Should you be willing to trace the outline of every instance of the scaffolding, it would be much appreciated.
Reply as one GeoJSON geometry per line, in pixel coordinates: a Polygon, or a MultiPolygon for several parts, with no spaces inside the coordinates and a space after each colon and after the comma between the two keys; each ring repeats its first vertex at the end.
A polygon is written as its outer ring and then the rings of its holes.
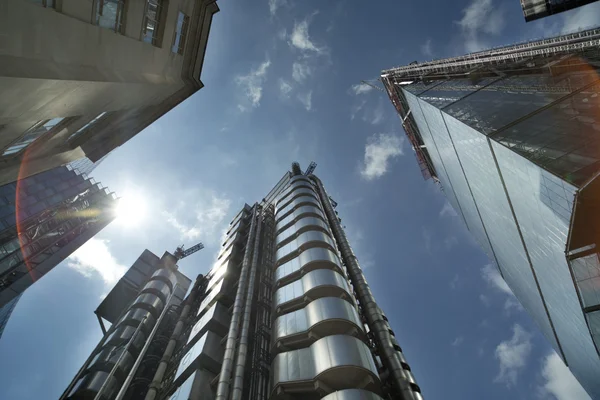
{"type": "Polygon", "coordinates": [[[528,42],[472,53],[467,55],[419,63],[413,63],[383,71],[381,75],[384,81],[390,78],[408,80],[423,79],[432,75],[445,75],[468,74],[483,66],[494,67],[501,67],[507,64],[521,63],[534,58],[541,58],[556,57],[589,51],[597,51],[600,46],[600,27],[541,40],[528,42]]]}

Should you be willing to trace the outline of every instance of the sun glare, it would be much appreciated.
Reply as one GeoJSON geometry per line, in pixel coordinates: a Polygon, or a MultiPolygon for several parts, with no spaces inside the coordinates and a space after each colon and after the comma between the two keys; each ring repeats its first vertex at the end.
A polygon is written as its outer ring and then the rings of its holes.
{"type": "Polygon", "coordinates": [[[116,221],[126,227],[133,227],[142,223],[146,215],[146,201],[141,195],[134,193],[130,193],[120,198],[116,210],[116,221]]]}

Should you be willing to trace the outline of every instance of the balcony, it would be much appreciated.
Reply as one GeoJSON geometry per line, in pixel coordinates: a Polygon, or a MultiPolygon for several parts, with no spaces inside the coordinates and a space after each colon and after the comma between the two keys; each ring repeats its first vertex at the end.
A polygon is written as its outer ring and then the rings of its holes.
{"type": "Polygon", "coordinates": [[[273,385],[272,400],[288,399],[291,394],[298,396],[307,395],[316,391],[319,396],[324,396],[338,390],[358,388],[377,393],[380,391],[380,383],[378,373],[370,350],[367,345],[358,339],[347,335],[333,335],[318,340],[308,348],[300,349],[278,354],[274,359],[272,367],[273,377],[273,385]]]}
{"type": "Polygon", "coordinates": [[[192,344],[205,334],[209,330],[221,336],[225,336],[227,334],[231,317],[227,309],[220,303],[216,301],[196,323],[192,329],[188,340],[188,344],[192,344]]]}
{"type": "Polygon", "coordinates": [[[344,299],[329,297],[324,297],[313,301],[304,308],[281,316],[276,319],[274,327],[274,345],[278,351],[296,349],[309,346],[317,340],[326,336],[342,334],[356,337],[362,340],[366,337],[361,320],[355,307],[344,299]]]}
{"type": "Polygon", "coordinates": [[[302,252],[310,248],[317,247],[329,248],[330,250],[335,251],[336,245],[333,239],[328,234],[321,231],[310,230],[302,233],[296,238],[276,250],[276,263],[280,264],[302,252]]]}
{"type": "Polygon", "coordinates": [[[341,264],[340,260],[336,253],[327,248],[313,247],[302,252],[296,257],[280,265],[275,271],[276,285],[280,287],[288,283],[298,279],[303,275],[313,270],[320,269],[328,269],[333,270],[345,276],[341,264]]]}
{"type": "Polygon", "coordinates": [[[342,298],[354,304],[354,300],[350,292],[349,286],[345,278],[338,273],[331,270],[323,269],[310,271],[300,279],[278,289],[275,294],[275,302],[276,310],[278,315],[297,310],[304,307],[313,300],[324,297],[335,297],[342,298]]]}

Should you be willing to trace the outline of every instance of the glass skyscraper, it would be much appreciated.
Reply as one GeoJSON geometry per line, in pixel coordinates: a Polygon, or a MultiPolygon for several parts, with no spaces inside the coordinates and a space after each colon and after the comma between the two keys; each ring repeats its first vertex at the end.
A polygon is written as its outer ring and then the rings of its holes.
{"type": "Polygon", "coordinates": [[[559,13],[588,4],[595,2],[596,0],[521,0],[521,4],[526,22],[536,20],[551,15],[559,13]]]}
{"type": "Polygon", "coordinates": [[[75,170],[80,174],[83,174],[87,176],[103,161],[107,158],[110,153],[95,162],[91,161],[89,158],[85,157],[71,162],[67,164],[68,168],[75,170]]]}
{"type": "Polygon", "coordinates": [[[0,187],[0,308],[10,302],[66,258],[114,219],[115,195],[101,185],[65,166],[61,166],[0,187]]]}
{"type": "Polygon", "coordinates": [[[19,294],[18,296],[11,300],[6,304],[2,307],[0,307],[0,340],[10,317],[20,298],[22,294],[19,294]]]}
{"type": "Polygon", "coordinates": [[[382,80],[393,103],[401,117],[405,131],[412,145],[425,177],[432,177],[440,183],[446,196],[524,307],[532,316],[549,342],[583,386],[593,398],[600,398],[600,265],[598,254],[600,235],[600,178],[600,34],[600,29],[475,53],[455,58],[414,64],[383,71],[382,80]]]}
{"type": "Polygon", "coordinates": [[[366,400],[419,400],[423,398],[385,315],[377,305],[344,233],[335,209],[336,204],[327,194],[320,180],[313,173],[314,163],[303,173],[295,162],[292,167],[259,204],[245,205],[232,220],[216,262],[206,275],[199,275],[183,302],[173,295],[177,258],[166,252],[161,260],[148,254],[142,256],[118,285],[141,289],[134,295],[116,287],[99,309],[101,314],[115,321],[63,394],[62,399],[195,400],[287,399],[366,400]],[[125,298],[131,298],[127,307],[120,306],[125,298]],[[140,277],[148,280],[142,285],[140,277]]]}

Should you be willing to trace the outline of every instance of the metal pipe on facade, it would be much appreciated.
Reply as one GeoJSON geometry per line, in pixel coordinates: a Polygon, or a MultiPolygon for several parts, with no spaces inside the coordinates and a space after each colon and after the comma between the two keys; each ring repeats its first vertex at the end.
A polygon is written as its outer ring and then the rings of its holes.
{"type": "Polygon", "coordinates": [[[197,292],[202,280],[206,280],[204,276],[199,276],[194,287],[186,301],[184,307],[175,327],[168,344],[164,352],[158,367],[152,381],[149,386],[149,389],[145,397],[145,400],[153,400],[155,399],[165,374],[169,362],[172,356],[178,340],[184,327],[184,324],[189,314],[191,307],[195,300],[197,292]]]}
{"type": "Polygon", "coordinates": [[[337,243],[349,276],[370,329],[373,332],[380,358],[389,372],[391,381],[399,400],[421,400],[422,396],[406,363],[400,349],[382,312],[378,306],[359,265],[358,261],[351,248],[327,194],[320,179],[313,175],[311,177],[317,186],[317,190],[337,243]]]}
{"type": "Polygon", "coordinates": [[[147,318],[145,315],[138,326],[137,326],[122,352],[115,363],[108,375],[101,386],[98,392],[94,398],[94,400],[98,400],[102,399],[102,396],[108,385],[109,380],[113,377],[116,372],[118,367],[125,355],[128,351],[131,344],[136,337],[147,318]]]}
{"type": "Polygon", "coordinates": [[[237,351],[236,366],[234,376],[232,395],[232,400],[241,400],[243,392],[245,366],[247,358],[249,329],[252,309],[253,307],[254,287],[255,285],[259,251],[259,247],[261,239],[261,231],[262,223],[259,216],[257,223],[256,235],[254,240],[252,264],[251,264],[243,316],[242,321],[242,328],[237,351]]]}
{"type": "MultiPolygon", "coordinates": [[[[126,393],[128,388],[130,385],[149,347],[152,343],[153,339],[156,334],[163,319],[167,313],[173,297],[174,297],[176,290],[180,283],[176,283],[173,288],[169,297],[154,327],[146,341],[135,362],[117,395],[114,400],[122,400],[126,393]]],[[[138,327],[141,327],[141,323],[138,327]]]]}
{"type": "Polygon", "coordinates": [[[230,380],[234,359],[236,344],[239,331],[240,320],[243,304],[247,278],[252,250],[252,246],[256,232],[257,208],[259,207],[255,204],[251,219],[251,224],[245,251],[237,290],[234,303],[233,311],[228,333],[222,367],[219,375],[219,379],[216,394],[216,400],[228,400],[230,389],[230,380]]]}
{"type": "Polygon", "coordinates": [[[91,353],[70,383],[66,390],[63,393],[59,400],[63,400],[67,397],[86,369],[94,357],[99,351],[103,346],[105,342],[109,335],[113,332],[115,328],[114,323],[104,335],[100,340],[97,345],[91,353]]]}

